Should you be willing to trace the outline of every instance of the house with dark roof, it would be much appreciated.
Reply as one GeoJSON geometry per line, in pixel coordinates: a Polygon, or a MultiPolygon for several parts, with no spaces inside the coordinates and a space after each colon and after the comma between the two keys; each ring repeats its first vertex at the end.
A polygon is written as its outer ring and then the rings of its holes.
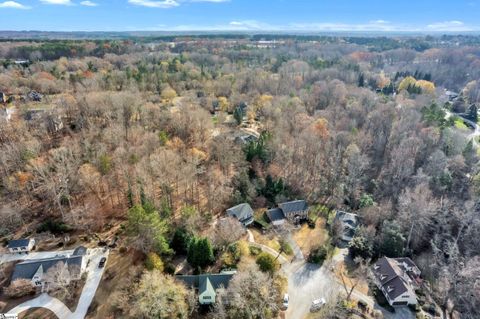
{"type": "Polygon", "coordinates": [[[417,300],[415,290],[421,282],[420,275],[420,271],[410,258],[393,258],[383,257],[377,261],[373,267],[373,274],[375,283],[385,296],[388,302],[392,306],[398,306],[417,305],[417,300]]]}
{"type": "Polygon", "coordinates": [[[51,258],[27,260],[16,264],[11,279],[12,282],[16,280],[23,279],[31,281],[32,285],[38,287],[43,287],[55,276],[48,276],[48,272],[58,266],[60,271],[67,270],[71,280],[79,280],[83,272],[85,271],[87,262],[87,249],[81,245],[70,255],[59,255],[51,258]]]}
{"type": "Polygon", "coordinates": [[[342,241],[349,242],[351,241],[355,234],[356,229],[359,225],[358,215],[342,211],[337,211],[334,220],[334,227],[338,227],[340,238],[342,241]]]}
{"type": "Polygon", "coordinates": [[[287,220],[296,223],[300,221],[308,218],[308,213],[309,207],[305,200],[293,200],[295,201],[286,202],[278,204],[278,207],[270,209],[266,212],[267,216],[272,224],[276,226],[281,225],[287,220]]]}
{"type": "Polygon", "coordinates": [[[219,274],[186,275],[181,275],[177,276],[177,279],[183,282],[187,287],[196,289],[198,293],[199,303],[202,305],[210,305],[215,303],[218,290],[228,288],[229,282],[237,271],[229,271],[227,272],[223,272],[219,274]]]}
{"type": "Polygon", "coordinates": [[[236,206],[230,208],[226,211],[229,216],[234,217],[240,221],[245,227],[253,223],[254,219],[253,214],[253,210],[249,204],[247,203],[243,203],[236,206]]]}
{"type": "Polygon", "coordinates": [[[7,247],[11,254],[12,253],[26,253],[32,250],[35,245],[35,240],[32,238],[28,239],[23,239],[13,240],[9,241],[9,242],[7,247]]]}

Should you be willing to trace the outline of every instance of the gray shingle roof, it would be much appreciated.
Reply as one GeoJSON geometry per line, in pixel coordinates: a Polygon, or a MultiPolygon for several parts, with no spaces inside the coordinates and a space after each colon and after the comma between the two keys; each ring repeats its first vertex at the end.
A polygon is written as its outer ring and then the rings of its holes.
{"type": "Polygon", "coordinates": [[[282,210],[285,215],[287,215],[294,212],[305,211],[308,207],[308,206],[305,200],[297,200],[293,201],[282,203],[278,205],[282,210]]]}
{"type": "Polygon", "coordinates": [[[272,208],[274,209],[270,209],[267,211],[267,215],[271,222],[277,221],[285,219],[285,216],[283,212],[280,208],[272,208]]]}
{"type": "Polygon", "coordinates": [[[77,247],[74,251],[72,255],[75,256],[82,256],[86,255],[87,249],[87,248],[83,246],[78,246],[80,247],[77,247]]]}
{"type": "Polygon", "coordinates": [[[181,275],[177,276],[177,279],[181,280],[188,286],[200,289],[199,293],[203,293],[202,289],[206,289],[204,288],[207,287],[207,278],[210,282],[210,283],[215,290],[221,287],[227,288],[230,281],[235,273],[234,272],[214,274],[192,275],[181,275]]]}
{"type": "Polygon", "coordinates": [[[30,239],[19,239],[17,240],[13,240],[9,241],[8,246],[8,248],[12,248],[27,247],[29,245],[30,239]]]}
{"type": "Polygon", "coordinates": [[[253,216],[253,211],[249,204],[248,203],[244,203],[227,209],[227,214],[236,218],[241,222],[247,221],[247,220],[252,218],[253,216]]]}
{"type": "Polygon", "coordinates": [[[409,285],[404,277],[406,276],[405,272],[399,267],[396,260],[391,258],[383,257],[376,262],[373,272],[377,280],[384,289],[387,294],[391,300],[393,300],[405,292],[409,290],[409,285]]]}
{"type": "Polygon", "coordinates": [[[59,263],[63,263],[69,266],[70,271],[80,271],[83,256],[70,256],[72,257],[59,256],[59,257],[37,260],[30,260],[23,262],[19,263],[15,266],[14,271],[12,277],[12,281],[19,279],[26,279],[31,280],[37,271],[40,266],[42,266],[44,273],[59,263]],[[79,267],[73,267],[77,265],[79,267]]]}

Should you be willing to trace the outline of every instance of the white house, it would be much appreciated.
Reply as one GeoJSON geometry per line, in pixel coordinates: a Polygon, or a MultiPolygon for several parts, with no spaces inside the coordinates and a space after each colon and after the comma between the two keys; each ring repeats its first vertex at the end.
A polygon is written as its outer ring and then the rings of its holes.
{"type": "Polygon", "coordinates": [[[7,248],[9,249],[10,253],[26,253],[32,250],[35,245],[35,241],[32,237],[31,239],[25,239],[13,240],[9,241],[7,248]]]}
{"type": "Polygon", "coordinates": [[[415,289],[420,281],[420,271],[410,258],[391,258],[383,257],[377,261],[373,267],[373,273],[376,285],[382,292],[391,306],[398,306],[417,305],[417,298],[415,293],[415,289]]]}
{"type": "Polygon", "coordinates": [[[235,275],[236,271],[225,271],[219,274],[186,275],[177,276],[177,280],[178,279],[184,282],[186,286],[196,289],[198,293],[198,300],[201,305],[210,305],[215,303],[217,294],[219,290],[228,288],[228,285],[233,276],[235,275]]]}

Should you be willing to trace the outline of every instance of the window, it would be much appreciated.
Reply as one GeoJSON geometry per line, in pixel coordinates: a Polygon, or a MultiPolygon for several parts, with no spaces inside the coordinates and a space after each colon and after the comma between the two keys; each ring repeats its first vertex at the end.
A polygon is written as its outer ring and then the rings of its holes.
{"type": "Polygon", "coordinates": [[[203,299],[206,300],[211,300],[211,296],[203,296],[203,299]]]}

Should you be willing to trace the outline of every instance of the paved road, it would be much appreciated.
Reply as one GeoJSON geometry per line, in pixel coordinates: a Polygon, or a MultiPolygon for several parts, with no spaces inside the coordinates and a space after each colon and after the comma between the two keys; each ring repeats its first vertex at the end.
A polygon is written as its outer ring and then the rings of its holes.
{"type": "Polygon", "coordinates": [[[25,302],[14,308],[7,313],[11,314],[18,314],[31,308],[47,308],[56,314],[59,319],[82,319],[84,318],[93,299],[99,284],[105,268],[98,268],[98,263],[102,257],[108,257],[109,251],[103,252],[103,249],[88,249],[88,258],[90,258],[90,262],[86,270],[87,274],[87,278],[77,305],[75,312],[72,313],[62,302],[57,299],[52,297],[47,294],[43,294],[36,298],[25,302]]]}

